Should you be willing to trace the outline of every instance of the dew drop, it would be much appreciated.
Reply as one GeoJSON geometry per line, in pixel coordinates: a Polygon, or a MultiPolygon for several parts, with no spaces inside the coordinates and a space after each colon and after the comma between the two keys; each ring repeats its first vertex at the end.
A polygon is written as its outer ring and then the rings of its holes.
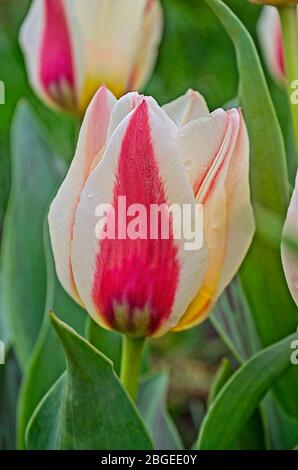
{"type": "Polygon", "coordinates": [[[186,169],[187,170],[192,170],[194,167],[194,161],[190,159],[186,159],[188,160],[184,160],[184,162],[183,162],[186,169]]]}

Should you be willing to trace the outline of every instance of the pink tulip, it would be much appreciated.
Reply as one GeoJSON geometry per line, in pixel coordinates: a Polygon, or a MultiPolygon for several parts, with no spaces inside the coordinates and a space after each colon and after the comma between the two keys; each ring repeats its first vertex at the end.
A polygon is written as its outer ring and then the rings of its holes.
{"type": "MultiPolygon", "coordinates": [[[[158,336],[170,330],[180,330],[201,322],[208,314],[216,301],[237,271],[250,245],[254,231],[254,221],[249,188],[249,146],[246,128],[240,109],[218,109],[210,114],[204,99],[196,92],[192,91],[161,108],[153,98],[130,93],[118,100],[105,88],[101,88],[89,105],[81,129],[76,153],[68,173],[51,206],[49,214],[50,233],[58,277],[69,294],[84,306],[94,320],[104,327],[139,336],[158,336]],[[146,208],[162,204],[195,207],[196,203],[202,204],[204,211],[204,244],[200,249],[190,250],[185,249],[186,238],[183,233],[180,239],[175,239],[172,215],[165,213],[171,228],[169,238],[162,238],[159,230],[156,238],[107,237],[98,239],[95,235],[97,223],[96,211],[99,204],[110,204],[117,214],[120,199],[125,196],[128,206],[139,204],[146,208]]],[[[120,222],[116,228],[124,229],[120,222]]],[[[193,223],[193,211],[189,217],[193,223]]]]}
{"type": "Polygon", "coordinates": [[[285,84],[285,65],[283,45],[281,24],[278,11],[275,7],[269,6],[265,6],[263,9],[258,22],[258,34],[265,61],[269,71],[275,80],[280,84],[285,84]]]}
{"type": "Polygon", "coordinates": [[[20,42],[24,52],[30,81],[35,91],[48,105],[82,115],[96,90],[105,83],[118,97],[132,89],[138,89],[146,83],[153,69],[162,32],[162,11],[158,0],[34,0],[21,30],[20,42]]]}

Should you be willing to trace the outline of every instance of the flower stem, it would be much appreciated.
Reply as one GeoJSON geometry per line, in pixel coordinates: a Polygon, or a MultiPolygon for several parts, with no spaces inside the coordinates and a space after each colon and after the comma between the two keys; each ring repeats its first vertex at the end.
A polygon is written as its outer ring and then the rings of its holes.
{"type": "Polygon", "coordinates": [[[283,42],[283,46],[285,57],[285,63],[287,82],[287,87],[290,106],[295,137],[296,151],[296,157],[298,160],[298,104],[296,104],[291,100],[291,96],[294,90],[291,86],[295,81],[298,81],[298,33],[297,10],[297,5],[288,5],[279,8],[279,12],[282,26],[283,42]]]}
{"type": "Polygon", "coordinates": [[[124,386],[131,397],[133,401],[136,401],[138,389],[139,381],[139,375],[141,367],[142,356],[145,338],[137,338],[126,335],[123,335],[122,362],[121,360],[121,381],[124,386]]]}

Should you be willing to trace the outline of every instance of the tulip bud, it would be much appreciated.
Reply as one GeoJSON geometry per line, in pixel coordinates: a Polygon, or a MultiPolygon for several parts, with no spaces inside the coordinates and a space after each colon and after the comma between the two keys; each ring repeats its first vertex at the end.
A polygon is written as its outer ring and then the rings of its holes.
{"type": "Polygon", "coordinates": [[[135,92],[127,94],[117,101],[106,88],[101,88],[90,103],[83,122],[75,155],[68,173],[50,207],[49,216],[50,233],[57,273],[61,283],[72,297],[83,305],[96,322],[105,327],[136,336],[159,336],[170,330],[178,330],[190,327],[206,318],[215,302],[237,271],[249,247],[254,231],[254,221],[249,188],[249,146],[245,123],[239,109],[209,111],[204,100],[198,93],[191,91],[161,109],[152,97],[144,97],[135,92]],[[168,210],[173,205],[182,211],[188,209],[183,220],[195,228],[193,237],[204,228],[204,243],[189,249],[189,235],[183,230],[177,235],[174,214],[168,210]],[[194,214],[198,203],[204,207],[204,226],[197,226],[194,214]],[[161,222],[153,223],[152,209],[161,211],[161,222]],[[170,230],[163,232],[165,222],[170,230]]]}
{"type": "Polygon", "coordinates": [[[257,29],[260,43],[266,64],[272,76],[278,84],[285,84],[285,59],[284,54],[282,32],[280,19],[277,8],[266,6],[263,9],[259,19],[257,29]]]}
{"type": "Polygon", "coordinates": [[[95,92],[102,84],[106,84],[116,96],[120,96],[130,90],[142,87],[150,76],[155,62],[162,31],[162,11],[158,0],[87,0],[33,0],[32,5],[21,29],[20,43],[24,53],[30,81],[37,94],[50,106],[76,114],[82,115],[95,92]]]}

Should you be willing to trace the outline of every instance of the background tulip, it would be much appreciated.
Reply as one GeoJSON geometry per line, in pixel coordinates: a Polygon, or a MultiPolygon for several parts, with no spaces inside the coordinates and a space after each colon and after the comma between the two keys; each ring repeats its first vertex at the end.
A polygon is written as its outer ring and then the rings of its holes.
{"type": "Polygon", "coordinates": [[[24,52],[30,80],[34,89],[48,104],[80,115],[84,112],[91,98],[101,84],[106,84],[117,97],[132,89],[138,89],[146,83],[154,65],[162,29],[162,11],[158,0],[113,0],[91,0],[87,2],[83,0],[34,0],[21,30],[20,42],[24,52]]]}
{"type": "Polygon", "coordinates": [[[117,101],[106,88],[101,88],[91,102],[84,119],[75,156],[69,171],[50,208],[49,221],[52,244],[59,279],[70,295],[81,302],[95,321],[103,326],[138,336],[160,335],[173,328],[180,329],[192,326],[205,318],[218,297],[237,271],[250,244],[254,230],[254,223],[248,183],[248,141],[245,125],[240,111],[236,109],[226,111],[219,109],[210,114],[204,100],[198,93],[191,91],[161,109],[153,98],[130,93],[117,101]],[[95,210],[100,203],[111,203],[115,208],[120,195],[126,195],[128,205],[140,203],[147,207],[153,204],[194,204],[198,201],[204,205],[204,228],[205,244],[201,250],[187,251],[184,247],[185,239],[175,240],[172,235],[167,239],[111,239],[97,240],[95,236],[96,217],[95,210]]]}
{"type": "Polygon", "coordinates": [[[281,248],[283,266],[288,286],[295,303],[298,305],[298,254],[297,247],[293,248],[292,244],[298,240],[298,175],[297,173],[295,187],[292,196],[288,211],[286,220],[283,231],[283,235],[282,250],[281,248]]]}
{"type": "Polygon", "coordinates": [[[258,35],[264,58],[267,66],[274,79],[279,83],[285,84],[285,60],[284,55],[282,33],[281,24],[277,8],[269,6],[265,6],[262,11],[258,23],[258,35]]]}

